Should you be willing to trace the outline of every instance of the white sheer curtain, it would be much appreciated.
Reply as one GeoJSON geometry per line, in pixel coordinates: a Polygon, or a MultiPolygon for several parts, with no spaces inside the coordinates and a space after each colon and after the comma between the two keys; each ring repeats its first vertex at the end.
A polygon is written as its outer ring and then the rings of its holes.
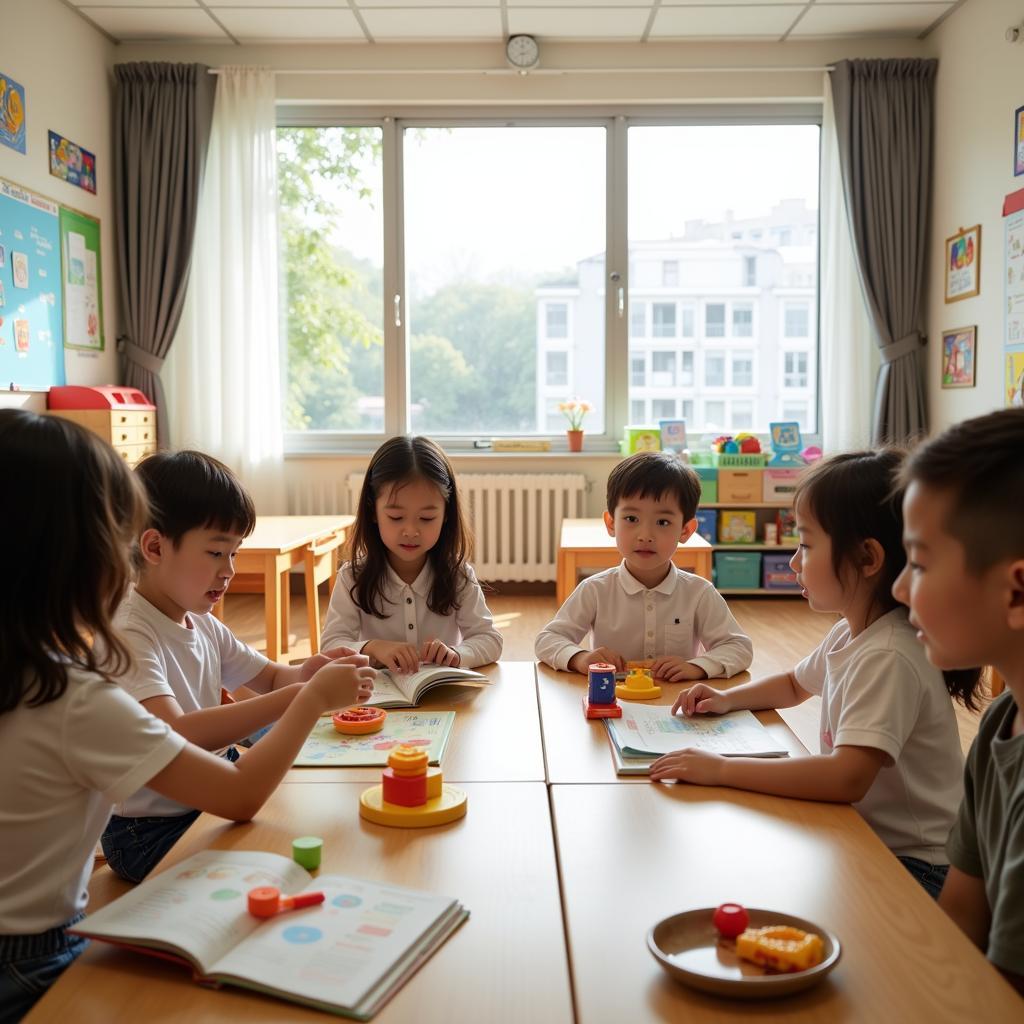
{"type": "Polygon", "coordinates": [[[878,358],[856,265],[844,199],[833,109],[830,76],[824,75],[821,156],[820,351],[821,366],[820,385],[821,428],[823,447],[827,453],[870,446],[875,382],[878,368],[878,358]]]}
{"type": "Polygon", "coordinates": [[[284,513],[284,496],[279,486],[283,465],[277,265],[277,207],[275,99],[273,74],[265,69],[226,66],[218,77],[210,144],[200,198],[189,286],[181,323],[162,374],[167,394],[172,445],[200,449],[222,460],[235,470],[250,490],[260,514],[284,513]]]}

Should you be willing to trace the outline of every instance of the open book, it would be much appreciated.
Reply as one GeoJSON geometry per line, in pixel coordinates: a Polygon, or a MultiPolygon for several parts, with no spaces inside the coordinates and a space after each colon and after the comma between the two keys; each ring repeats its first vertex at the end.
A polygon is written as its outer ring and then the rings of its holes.
{"type": "Polygon", "coordinates": [[[694,716],[672,715],[670,706],[650,706],[633,702],[619,701],[624,713],[620,719],[603,719],[608,734],[617,771],[619,775],[648,774],[650,766],[661,755],[688,747],[694,747],[727,756],[780,757],[788,756],[788,751],[780,747],[767,730],[750,711],[742,710],[716,716],[694,716]]]}
{"type": "Polygon", "coordinates": [[[294,761],[296,767],[329,767],[386,766],[392,749],[399,745],[411,745],[427,751],[430,764],[439,764],[447,745],[456,715],[453,711],[412,710],[389,713],[382,729],[374,734],[344,735],[337,732],[330,718],[320,717],[294,761]]]}
{"type": "Polygon", "coordinates": [[[334,875],[312,876],[289,858],[265,852],[205,850],[160,873],[79,923],[74,932],[191,965],[199,982],[241,986],[340,1015],[367,1021],[469,915],[455,899],[395,886],[334,875]],[[261,919],[247,913],[247,891],[259,886],[276,886],[287,896],[310,890],[323,891],[327,899],[320,905],[261,919]]]}
{"type": "Polygon", "coordinates": [[[434,688],[449,685],[480,688],[490,684],[488,677],[473,670],[425,664],[416,672],[409,674],[394,673],[388,670],[379,671],[374,682],[374,692],[367,705],[385,708],[409,708],[418,705],[424,693],[434,688]]]}

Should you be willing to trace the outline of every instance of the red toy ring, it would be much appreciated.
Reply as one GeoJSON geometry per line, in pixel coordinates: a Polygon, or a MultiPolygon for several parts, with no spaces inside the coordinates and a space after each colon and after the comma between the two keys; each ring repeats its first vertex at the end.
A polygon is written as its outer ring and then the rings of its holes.
{"type": "Polygon", "coordinates": [[[381,708],[355,706],[336,713],[332,717],[335,730],[344,734],[367,734],[380,731],[383,727],[388,713],[381,708]]]}

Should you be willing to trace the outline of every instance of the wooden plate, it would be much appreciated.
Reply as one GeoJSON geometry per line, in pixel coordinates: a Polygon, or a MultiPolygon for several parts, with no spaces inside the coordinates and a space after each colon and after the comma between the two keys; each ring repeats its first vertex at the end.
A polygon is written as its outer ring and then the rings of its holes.
{"type": "Polygon", "coordinates": [[[791,973],[772,973],[757,965],[741,960],[736,956],[733,943],[720,937],[712,922],[713,906],[673,915],[660,921],[648,932],[647,945],[652,954],[669,975],[689,986],[711,994],[743,999],[773,998],[805,989],[817,983],[834,968],[840,959],[841,947],[836,936],[815,923],[785,913],[757,908],[747,908],[751,928],[773,925],[789,925],[821,936],[824,947],[824,960],[815,967],[791,973]]]}

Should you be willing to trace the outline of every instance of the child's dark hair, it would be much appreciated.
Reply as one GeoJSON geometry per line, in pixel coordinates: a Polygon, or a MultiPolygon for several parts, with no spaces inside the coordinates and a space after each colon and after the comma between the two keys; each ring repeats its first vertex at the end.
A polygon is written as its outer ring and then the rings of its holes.
{"type": "Polygon", "coordinates": [[[231,470],[217,459],[197,451],[184,450],[176,452],[158,452],[144,459],[134,470],[145,487],[149,499],[151,512],[149,525],[178,546],[184,534],[193,529],[214,529],[247,537],[255,527],[256,513],[251,497],[231,470]]]}
{"type": "MultiPolygon", "coordinates": [[[[882,616],[900,605],[892,593],[893,585],[907,563],[903,542],[902,487],[899,482],[906,455],[903,450],[890,447],[874,451],[860,451],[837,454],[815,465],[800,478],[794,497],[794,507],[809,512],[828,536],[831,544],[832,566],[837,579],[842,580],[846,566],[856,566],[858,549],[867,539],[873,539],[882,547],[884,559],[882,568],[876,577],[872,598],[873,609],[882,616]]],[[[943,671],[947,691],[969,709],[975,710],[981,673],[977,669],[943,671]]]]}
{"type": "Polygon", "coordinates": [[[981,574],[1000,561],[1024,558],[1024,477],[1021,466],[1024,457],[1024,408],[1008,408],[958,423],[931,440],[924,442],[910,454],[901,474],[903,487],[915,481],[950,495],[951,504],[944,528],[963,545],[966,566],[976,574],[981,574]]]}
{"type": "Polygon", "coordinates": [[[442,449],[430,439],[420,436],[402,436],[389,439],[373,455],[364,477],[350,543],[351,563],[355,583],[350,592],[354,601],[365,613],[378,617],[386,617],[384,586],[388,569],[387,554],[376,523],[376,500],[416,479],[422,479],[437,486],[444,499],[443,525],[437,542],[427,555],[433,571],[433,579],[427,605],[437,615],[448,615],[458,607],[458,593],[465,576],[465,564],[471,555],[472,540],[463,516],[453,469],[442,449]]]}
{"type": "Polygon", "coordinates": [[[700,500],[701,490],[700,480],[695,471],[676,454],[671,452],[641,452],[628,457],[617,465],[609,475],[607,483],[606,504],[608,512],[613,515],[616,507],[622,500],[629,497],[658,499],[669,495],[677,501],[686,522],[694,518],[700,500]]]}
{"type": "Polygon", "coordinates": [[[63,696],[72,667],[94,672],[112,681],[131,666],[130,654],[111,623],[131,576],[131,547],[146,519],[146,501],[142,488],[113,449],[87,430],[67,420],[16,409],[1,409],[0,414],[0,476],[11,487],[0,511],[0,525],[5,539],[5,580],[0,592],[0,713],[11,711],[23,702],[34,708],[63,696]]]}

